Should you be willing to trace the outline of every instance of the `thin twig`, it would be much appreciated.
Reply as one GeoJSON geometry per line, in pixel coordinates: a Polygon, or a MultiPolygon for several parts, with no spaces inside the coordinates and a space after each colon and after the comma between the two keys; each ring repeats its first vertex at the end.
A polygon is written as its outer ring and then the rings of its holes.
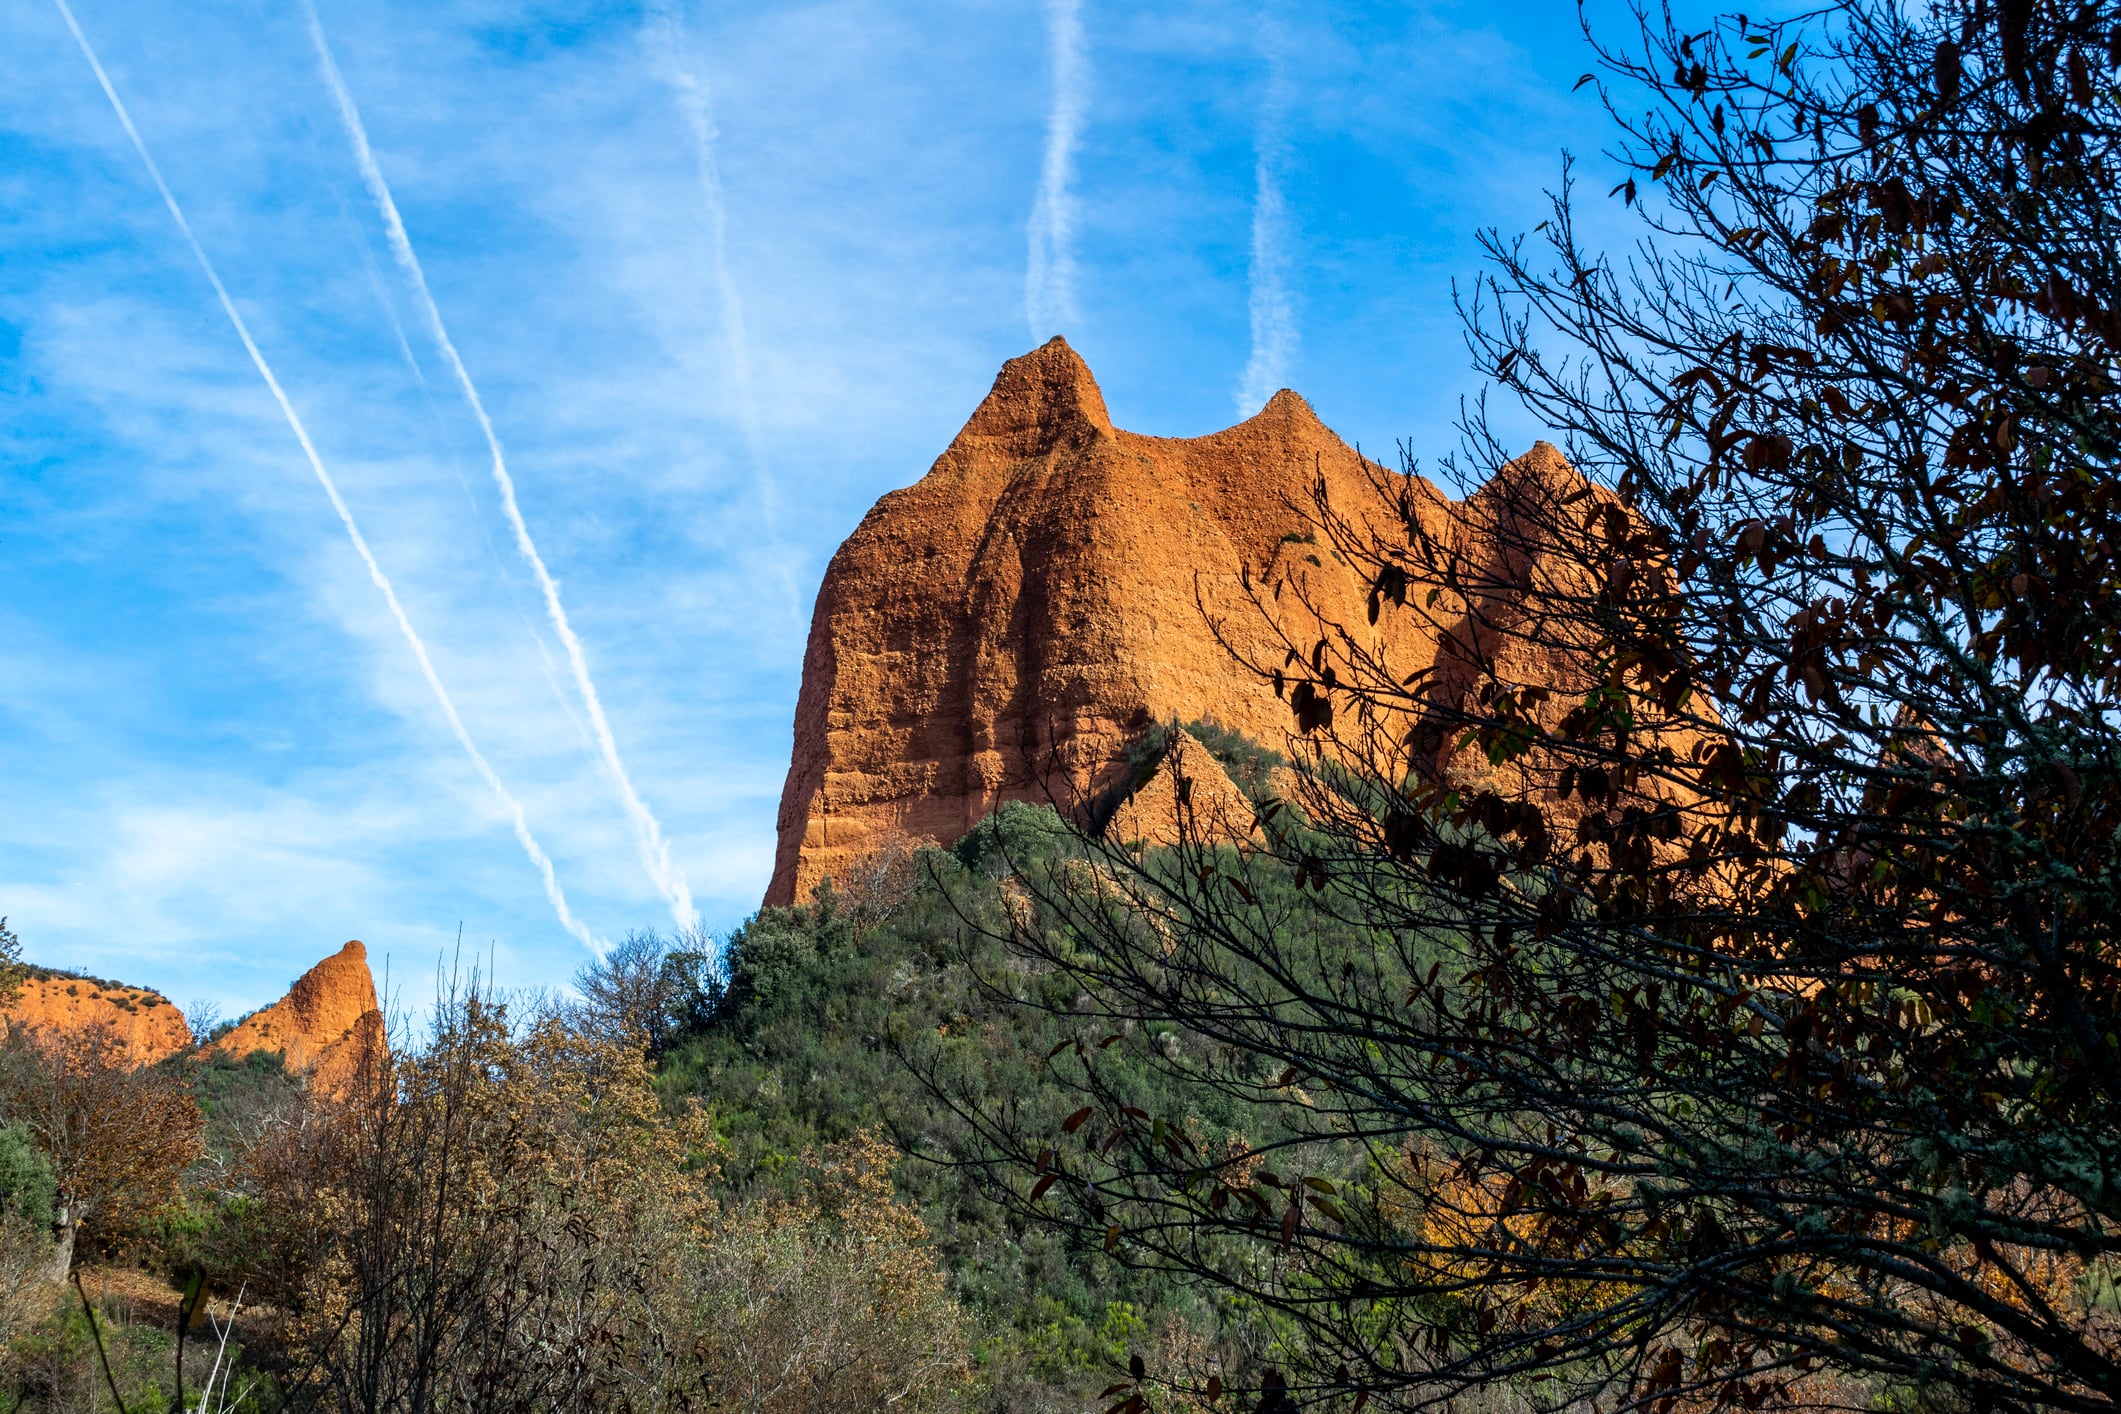
{"type": "MultiPolygon", "coordinates": [[[[222,1325],[213,1315],[210,1304],[206,1306],[206,1314],[218,1337],[218,1343],[215,1360],[202,1393],[199,1409],[201,1414],[205,1414],[208,1409],[216,1376],[221,1374],[228,1339],[233,1330],[247,1285],[241,1285],[226,1325],[222,1325]]],[[[226,1406],[226,1378],[222,1381],[224,1409],[226,1406]]],[[[228,1372],[232,1374],[232,1363],[228,1372]]]]}

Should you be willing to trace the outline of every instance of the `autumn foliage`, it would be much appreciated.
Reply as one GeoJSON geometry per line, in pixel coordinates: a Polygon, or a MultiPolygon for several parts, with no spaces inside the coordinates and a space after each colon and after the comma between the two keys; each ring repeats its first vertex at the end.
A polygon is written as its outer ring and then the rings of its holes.
{"type": "Polygon", "coordinates": [[[253,1146],[242,1181],[256,1219],[242,1278],[284,1318],[277,1332],[289,1405],[326,1410],[726,1408],[755,1411],[940,1407],[967,1382],[966,1328],[943,1287],[921,1220],[894,1200],[888,1175],[891,1154],[869,1135],[806,1161],[811,1178],[800,1194],[748,1198],[716,1188],[721,1148],[696,1106],[667,1112],[655,1089],[641,1033],[620,1036],[550,1011],[520,1023],[476,988],[444,1000],[426,1043],[372,1051],[343,1093],[312,1093],[253,1146]]]}
{"type": "Polygon", "coordinates": [[[75,1031],[14,1032],[0,1051],[0,1115],[25,1129],[48,1161],[57,1184],[55,1213],[56,1271],[64,1277],[81,1233],[117,1241],[178,1196],[188,1168],[202,1153],[203,1116],[182,1075],[163,1069],[139,1066],[127,1041],[107,1029],[91,1028],[75,1031]]]}

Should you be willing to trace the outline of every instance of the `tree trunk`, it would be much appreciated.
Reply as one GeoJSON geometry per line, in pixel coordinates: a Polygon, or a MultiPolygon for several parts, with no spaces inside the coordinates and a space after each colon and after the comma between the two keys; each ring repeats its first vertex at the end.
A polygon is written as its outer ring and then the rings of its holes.
{"type": "Polygon", "coordinates": [[[51,1264],[47,1271],[48,1279],[56,1284],[64,1284],[70,1274],[78,1229],[78,1219],[71,1207],[61,1206],[57,1211],[53,1228],[55,1248],[51,1264]]]}

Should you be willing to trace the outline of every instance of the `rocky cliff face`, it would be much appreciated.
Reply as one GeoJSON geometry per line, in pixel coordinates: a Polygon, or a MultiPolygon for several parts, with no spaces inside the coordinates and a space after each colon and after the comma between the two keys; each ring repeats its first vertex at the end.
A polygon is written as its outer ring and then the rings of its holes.
{"type": "MultiPolygon", "coordinates": [[[[987,398],[923,479],[880,500],[830,562],[813,616],[768,903],[789,903],[893,832],[952,841],[1006,799],[1047,800],[1071,809],[1108,786],[1127,743],[1153,721],[1211,718],[1270,745],[1283,739],[1290,711],[1249,663],[1272,669],[1286,650],[1245,588],[1285,580],[1297,587],[1273,607],[1283,631],[1308,647],[1321,618],[1364,631],[1368,581],[1335,557],[1315,515],[1314,484],[1340,513],[1362,519],[1388,495],[1409,491],[1418,514],[1449,518],[1454,505],[1425,481],[1411,483],[1358,456],[1292,391],[1279,392],[1255,418],[1200,438],[1156,438],[1115,429],[1090,371],[1062,339],[1006,364],[987,398]]],[[[1394,662],[1412,671],[1434,659],[1432,644],[1392,643],[1394,662]]],[[[1372,636],[1404,631],[1389,614],[1372,636]]]]}
{"type": "Polygon", "coordinates": [[[190,1048],[194,1037],[179,1010],[160,994],[146,989],[54,973],[43,973],[30,976],[6,1011],[7,1025],[32,1030],[77,1032],[102,1029],[124,1048],[135,1064],[151,1064],[190,1048]]]}
{"type": "Polygon", "coordinates": [[[1184,841],[1242,841],[1254,837],[1258,827],[1254,804],[1204,745],[1183,728],[1175,732],[1151,773],[1127,795],[1103,830],[1105,838],[1132,846],[1172,846],[1184,841]]]}
{"type": "Polygon", "coordinates": [[[252,1015],[212,1044],[209,1051],[237,1058],[259,1051],[278,1052],[289,1069],[330,1085],[349,1071],[363,1046],[382,1039],[382,1018],[363,943],[350,940],[336,953],[323,959],[296,981],[284,999],[252,1015]]]}

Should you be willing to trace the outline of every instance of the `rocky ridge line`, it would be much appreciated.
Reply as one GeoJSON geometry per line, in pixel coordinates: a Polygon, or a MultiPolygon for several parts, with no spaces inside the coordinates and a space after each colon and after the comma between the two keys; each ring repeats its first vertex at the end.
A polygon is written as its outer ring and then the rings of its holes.
{"type": "MultiPolygon", "coordinates": [[[[1464,503],[1365,459],[1326,427],[1299,395],[1283,389],[1257,415],[1227,430],[1193,438],[1151,437],[1114,428],[1091,370],[1062,339],[1005,363],[990,393],[920,481],[882,497],[832,558],[818,596],[806,654],[767,904],[794,903],[883,841],[902,836],[952,842],[1005,800],[1047,801],[1074,812],[1114,789],[1129,747],[1154,723],[1211,720],[1270,747],[1284,743],[1292,719],[1263,673],[1337,625],[1408,676],[1438,664],[1438,635],[1397,614],[1370,621],[1368,579],[1334,553],[1317,511],[1318,493],[1356,529],[1404,534],[1399,506],[1454,544],[1509,513],[1520,488],[1581,479],[1543,442],[1464,503]],[[1267,610],[1250,596],[1281,585],[1267,610]]],[[[1457,690],[1462,673],[1437,671],[1430,693],[1457,690]]],[[[1547,665],[1515,664],[1537,681],[1547,665]]]]}
{"type": "MultiPolygon", "coordinates": [[[[239,1060],[257,1051],[279,1054],[290,1071],[308,1075],[312,1082],[333,1089],[349,1075],[367,1048],[384,1041],[383,1019],[363,943],[351,941],[304,973],[281,1000],[250,1015],[205,1046],[201,1054],[239,1060]]],[[[147,1066],[193,1049],[197,1042],[180,1012],[161,995],[150,990],[33,968],[16,998],[0,1014],[8,1029],[79,1034],[100,1029],[123,1047],[134,1064],[147,1066]]]]}

